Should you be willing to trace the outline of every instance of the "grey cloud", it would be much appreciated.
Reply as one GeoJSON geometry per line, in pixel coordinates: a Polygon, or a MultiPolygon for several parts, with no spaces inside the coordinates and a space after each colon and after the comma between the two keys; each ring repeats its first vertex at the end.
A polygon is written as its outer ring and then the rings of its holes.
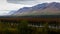
{"type": "Polygon", "coordinates": [[[8,4],[9,3],[21,4],[32,5],[45,2],[56,1],[60,1],[58,0],[7,0],[8,4]]]}
{"type": "Polygon", "coordinates": [[[6,0],[9,1],[35,1],[33,0],[6,0]]]}
{"type": "Polygon", "coordinates": [[[26,4],[29,5],[36,4],[40,1],[34,0],[7,0],[8,3],[12,3],[19,4],[26,4]]]}

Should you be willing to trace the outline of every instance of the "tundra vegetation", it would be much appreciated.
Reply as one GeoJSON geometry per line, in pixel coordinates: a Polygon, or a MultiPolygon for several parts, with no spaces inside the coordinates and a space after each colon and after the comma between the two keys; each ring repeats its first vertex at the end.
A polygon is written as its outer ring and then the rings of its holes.
{"type": "MultiPolygon", "coordinates": [[[[45,27],[32,27],[32,26],[28,26],[29,22],[27,20],[21,20],[19,23],[16,23],[17,22],[13,23],[13,22],[2,22],[0,21],[0,34],[50,34],[51,32],[49,31],[50,29],[48,28],[48,23],[44,24],[45,27]]],[[[58,28],[57,30],[56,29],[54,33],[59,32],[58,28]]],[[[52,30],[52,29],[51,29],[52,30]]],[[[53,32],[53,31],[52,31],[53,32]]]]}

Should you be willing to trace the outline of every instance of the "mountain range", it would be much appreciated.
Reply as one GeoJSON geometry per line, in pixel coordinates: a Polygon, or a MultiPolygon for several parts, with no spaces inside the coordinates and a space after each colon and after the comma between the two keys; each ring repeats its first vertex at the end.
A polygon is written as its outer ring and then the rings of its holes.
{"type": "Polygon", "coordinates": [[[13,14],[10,15],[18,16],[31,15],[60,15],[60,3],[56,2],[52,2],[50,3],[46,3],[38,4],[34,6],[30,7],[25,7],[21,8],[17,11],[13,12],[9,12],[13,14]]]}

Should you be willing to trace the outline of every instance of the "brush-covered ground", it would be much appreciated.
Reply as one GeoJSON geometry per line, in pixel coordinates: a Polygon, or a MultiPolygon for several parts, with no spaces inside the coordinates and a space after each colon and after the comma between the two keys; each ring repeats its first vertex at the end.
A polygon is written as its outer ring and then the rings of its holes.
{"type": "Polygon", "coordinates": [[[38,27],[34,27],[28,26],[28,21],[23,20],[18,23],[16,23],[10,22],[12,23],[8,22],[1,22],[0,20],[0,34],[59,34],[59,33],[55,33],[58,31],[59,32],[57,28],[57,30],[55,30],[56,32],[51,31],[54,33],[49,32],[49,29],[47,27],[49,25],[45,24],[46,27],[43,28],[38,27]]]}

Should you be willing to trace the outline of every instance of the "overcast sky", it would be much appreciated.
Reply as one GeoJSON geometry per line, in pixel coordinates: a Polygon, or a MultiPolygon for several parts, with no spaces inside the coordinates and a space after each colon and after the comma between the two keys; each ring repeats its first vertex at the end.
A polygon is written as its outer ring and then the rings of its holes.
{"type": "Polygon", "coordinates": [[[45,2],[60,2],[60,0],[0,0],[0,15],[4,14],[4,16],[6,12],[7,13],[11,10],[18,10],[18,9],[26,6],[27,7],[34,6],[32,5],[39,4],[45,2]]]}

